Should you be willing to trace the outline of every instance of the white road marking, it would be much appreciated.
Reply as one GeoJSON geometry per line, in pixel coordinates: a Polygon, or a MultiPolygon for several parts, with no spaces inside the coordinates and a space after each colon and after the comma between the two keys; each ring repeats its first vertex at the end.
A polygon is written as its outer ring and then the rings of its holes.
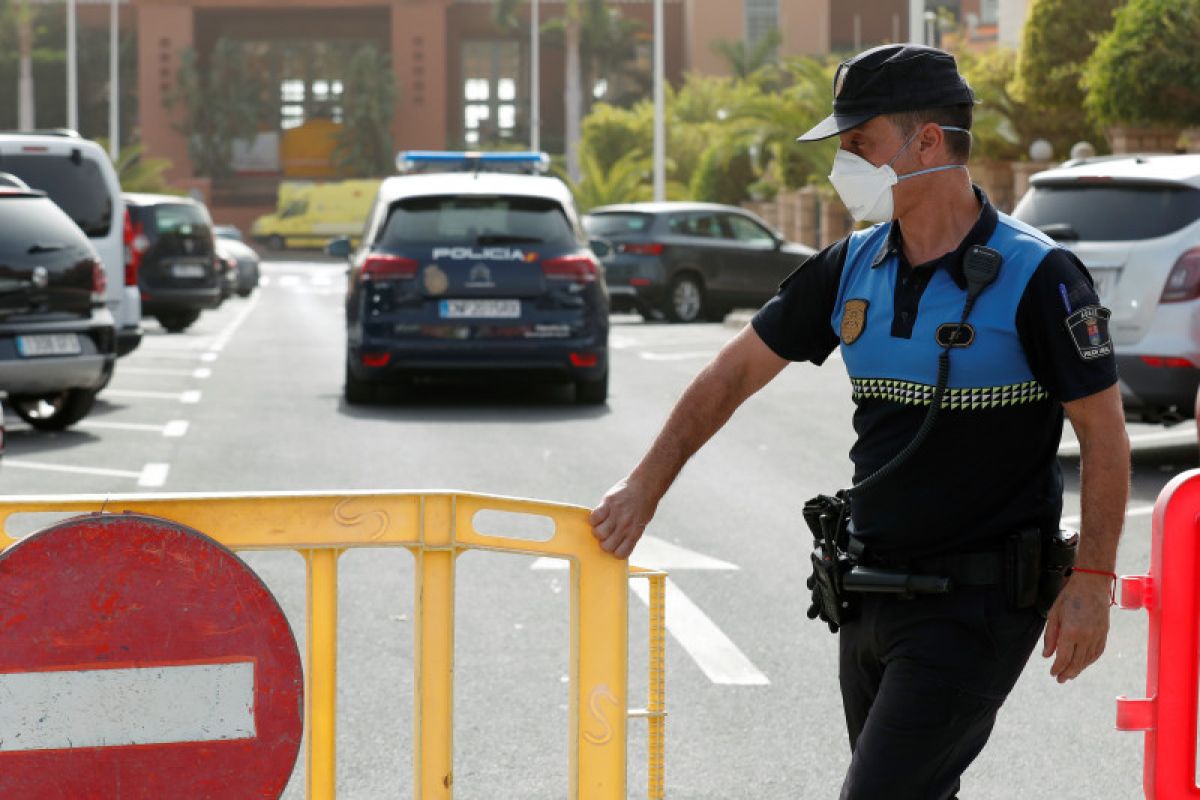
{"type": "MultiPolygon", "coordinates": [[[[712,683],[723,685],[760,686],[770,684],[768,678],[754,666],[742,652],[700,608],[669,578],[665,582],[665,623],[667,629],[712,683]]],[[[638,580],[631,583],[631,589],[648,607],[650,590],[647,581],[638,580]]]]}
{"type": "Polygon", "coordinates": [[[200,395],[200,391],[190,390],[182,393],[176,392],[167,392],[132,390],[108,389],[104,393],[109,396],[142,399],[150,399],[173,400],[185,403],[191,403],[198,402],[200,395]]]}
{"type": "Polygon", "coordinates": [[[232,338],[238,329],[255,309],[261,297],[259,293],[250,298],[234,320],[220,333],[210,349],[214,353],[220,353],[232,338]]]}
{"type": "MultiPolygon", "coordinates": [[[[139,361],[146,359],[189,360],[187,361],[204,360],[205,355],[193,352],[171,352],[163,350],[152,352],[143,352],[139,349],[137,352],[139,361]]],[[[124,366],[124,361],[119,368],[121,372],[126,372],[129,368],[124,366]]]]}
{"type": "Polygon", "coordinates": [[[259,283],[260,288],[269,286],[271,283],[271,277],[267,275],[261,275],[259,283]]]}
{"type": "Polygon", "coordinates": [[[99,420],[85,419],[75,424],[77,428],[104,430],[118,430],[164,434],[164,426],[151,424],[112,422],[99,420]]]}
{"type": "Polygon", "coordinates": [[[108,477],[117,477],[135,479],[140,479],[144,472],[132,472],[134,471],[50,464],[5,458],[2,465],[6,469],[21,469],[78,474],[94,475],[108,477]]]}
{"type": "Polygon", "coordinates": [[[162,435],[167,438],[178,438],[183,436],[187,433],[190,423],[186,420],[172,420],[163,426],[162,435]]]}
{"type": "Polygon", "coordinates": [[[254,662],[153,667],[68,670],[0,674],[0,752],[121,746],[246,739],[257,736],[254,715],[254,662]]]}
{"type": "Polygon", "coordinates": [[[212,373],[210,368],[198,368],[191,373],[192,377],[199,379],[206,379],[210,377],[212,373]]]}
{"type": "Polygon", "coordinates": [[[300,281],[300,276],[296,275],[282,275],[279,280],[279,285],[282,287],[293,287],[299,285],[300,281]]]}
{"type": "Polygon", "coordinates": [[[689,351],[673,353],[643,352],[639,354],[642,359],[650,361],[677,361],[697,359],[709,359],[716,355],[716,351],[707,350],[705,351],[689,351]]]}
{"type": "MultiPolygon", "coordinates": [[[[1140,445],[1174,445],[1197,444],[1197,432],[1193,425],[1181,429],[1134,435],[1129,437],[1131,446],[1135,449],[1140,445]]],[[[1078,456],[1080,452],[1078,441],[1066,440],[1061,443],[1058,450],[1058,456],[1078,456]]]]}
{"type": "Polygon", "coordinates": [[[332,285],[332,276],[320,273],[316,273],[311,276],[311,283],[315,286],[328,286],[332,285]]]}
{"type": "Polygon", "coordinates": [[[183,377],[194,376],[194,372],[189,370],[161,369],[153,368],[130,367],[122,365],[120,369],[121,374],[143,375],[169,377],[183,377]]]}
{"type": "Polygon", "coordinates": [[[206,352],[200,356],[200,360],[202,361],[211,363],[217,360],[219,354],[214,352],[206,352]]]}
{"type": "Polygon", "coordinates": [[[164,463],[151,463],[144,466],[138,481],[138,485],[143,487],[156,488],[164,485],[169,471],[169,465],[164,463]]]}
{"type": "MultiPolygon", "coordinates": [[[[642,536],[629,560],[639,567],[660,570],[735,571],[740,568],[732,563],[711,557],[653,536],[642,536]]],[[[569,562],[564,559],[541,557],[532,562],[531,570],[569,570],[569,562]]]]}

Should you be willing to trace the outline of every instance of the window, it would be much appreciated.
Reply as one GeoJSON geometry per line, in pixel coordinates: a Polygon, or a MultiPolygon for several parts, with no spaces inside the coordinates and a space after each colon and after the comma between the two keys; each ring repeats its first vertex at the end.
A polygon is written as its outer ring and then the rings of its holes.
{"type": "Polygon", "coordinates": [[[1200,219],[1200,191],[1187,186],[1157,183],[1137,184],[1072,184],[1041,184],[1033,187],[1024,197],[1013,212],[1015,218],[1046,231],[1049,235],[1062,240],[1104,241],[1129,241],[1154,238],[1171,234],[1200,219]]]}
{"type": "Polygon", "coordinates": [[[589,234],[597,236],[605,236],[641,233],[649,229],[653,221],[653,217],[647,214],[617,212],[590,215],[584,218],[584,225],[589,234]]]}
{"type": "Polygon", "coordinates": [[[89,237],[102,238],[108,235],[112,222],[113,200],[98,164],[89,158],[74,158],[64,155],[6,155],[0,162],[0,169],[13,174],[25,181],[31,188],[43,191],[76,222],[89,237]]]}
{"type": "Polygon", "coordinates": [[[384,247],[395,247],[414,243],[460,245],[505,245],[512,246],[539,244],[569,245],[576,242],[574,231],[559,203],[551,199],[532,197],[498,197],[434,196],[407,199],[393,205],[382,236],[384,247]]]}
{"type": "Polygon", "coordinates": [[[776,241],[774,236],[762,226],[745,216],[734,214],[726,215],[726,220],[732,232],[733,238],[739,242],[749,245],[774,247],[776,241]]]}
{"type": "Polygon", "coordinates": [[[520,44],[514,41],[465,41],[461,48],[463,89],[463,140],[466,145],[477,146],[515,139],[520,79],[520,44]]]}
{"type": "Polygon", "coordinates": [[[344,118],[343,109],[344,83],[339,80],[317,79],[308,84],[303,80],[297,79],[285,79],[280,82],[280,115],[281,127],[286,130],[300,126],[311,117],[325,117],[340,123],[344,118]]]}
{"type": "Polygon", "coordinates": [[[290,203],[282,210],[279,216],[282,218],[287,218],[301,216],[307,213],[308,205],[307,200],[298,200],[290,203]]]}
{"type": "Polygon", "coordinates": [[[745,16],[745,35],[746,43],[752,46],[762,39],[769,31],[778,27],[779,11],[779,0],[745,0],[744,12],[745,16]]]}
{"type": "Polygon", "coordinates": [[[681,235],[703,238],[723,238],[725,235],[717,215],[712,212],[701,212],[673,217],[669,224],[669,230],[673,233],[681,235]]]}
{"type": "Polygon", "coordinates": [[[994,25],[998,24],[999,14],[999,0],[981,0],[980,7],[980,22],[984,25],[994,25]]]}

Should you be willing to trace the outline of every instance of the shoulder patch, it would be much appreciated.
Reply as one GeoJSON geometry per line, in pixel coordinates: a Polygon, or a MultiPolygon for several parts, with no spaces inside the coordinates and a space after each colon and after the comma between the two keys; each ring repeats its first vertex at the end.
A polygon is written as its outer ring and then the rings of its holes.
{"type": "Polygon", "coordinates": [[[860,338],[866,326],[866,313],[869,306],[869,299],[851,299],[846,301],[844,306],[840,329],[841,341],[846,345],[851,345],[860,338]]]}
{"type": "Polygon", "coordinates": [[[1111,313],[1108,309],[1098,305],[1090,305],[1079,309],[1070,315],[1064,322],[1080,357],[1086,362],[1112,355],[1113,349],[1108,327],[1108,322],[1111,313]]]}

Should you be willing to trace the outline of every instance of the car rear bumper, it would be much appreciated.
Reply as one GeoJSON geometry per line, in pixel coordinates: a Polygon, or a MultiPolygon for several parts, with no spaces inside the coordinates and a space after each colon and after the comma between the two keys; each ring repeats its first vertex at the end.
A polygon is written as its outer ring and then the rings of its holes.
{"type": "Polygon", "coordinates": [[[0,389],[12,395],[46,395],[70,389],[84,389],[99,388],[111,370],[116,357],[115,336],[110,314],[105,311],[96,313],[92,320],[66,323],[60,321],[0,324],[0,389]],[[79,355],[26,358],[18,354],[16,340],[17,335],[57,334],[78,333],[82,351],[79,355]]]}
{"type": "Polygon", "coordinates": [[[1170,422],[1193,417],[1197,393],[1200,388],[1200,367],[1154,367],[1145,363],[1140,355],[1117,355],[1117,364],[1122,397],[1127,419],[1148,422],[1170,422]]]}
{"type": "Polygon", "coordinates": [[[609,283],[608,288],[612,310],[617,312],[635,310],[645,315],[662,305],[666,291],[663,286],[656,284],[645,286],[639,286],[616,284],[609,283]]]}
{"type": "Polygon", "coordinates": [[[220,285],[209,288],[168,289],[145,289],[142,294],[142,307],[143,315],[152,315],[161,311],[213,309],[220,305],[222,298],[220,285]]]}
{"type": "Polygon", "coordinates": [[[546,342],[481,343],[456,341],[452,347],[443,342],[364,343],[348,347],[348,362],[351,373],[359,380],[378,382],[398,381],[417,376],[443,376],[448,377],[513,375],[536,380],[558,381],[595,380],[602,378],[608,370],[607,344],[601,339],[571,339],[547,346],[546,342]],[[367,361],[372,361],[379,366],[368,366],[367,361]]]}
{"type": "Polygon", "coordinates": [[[127,355],[135,350],[140,344],[144,335],[144,331],[140,324],[135,326],[121,328],[116,334],[116,354],[118,358],[127,355]]]}

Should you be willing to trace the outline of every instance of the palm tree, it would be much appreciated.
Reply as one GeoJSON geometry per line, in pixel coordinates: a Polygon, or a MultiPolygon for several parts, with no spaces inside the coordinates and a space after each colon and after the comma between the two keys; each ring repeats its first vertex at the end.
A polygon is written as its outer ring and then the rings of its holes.
{"type": "Polygon", "coordinates": [[[782,41],[782,35],[779,29],[773,28],[751,45],[743,41],[715,40],[711,45],[712,49],[726,58],[732,74],[735,78],[746,79],[763,67],[775,61],[778,48],[782,41]]]}

